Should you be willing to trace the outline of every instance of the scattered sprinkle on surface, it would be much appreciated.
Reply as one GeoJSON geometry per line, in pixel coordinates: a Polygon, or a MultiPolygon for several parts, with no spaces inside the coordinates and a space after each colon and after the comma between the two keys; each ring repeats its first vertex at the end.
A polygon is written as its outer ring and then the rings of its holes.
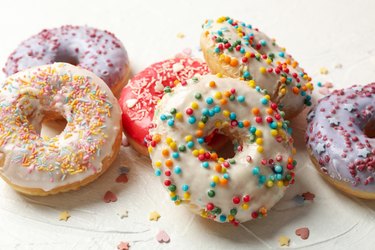
{"type": "Polygon", "coordinates": [[[170,237],[164,230],[160,230],[156,236],[157,241],[160,243],[169,243],[170,241],[170,237]]]}
{"type": "Polygon", "coordinates": [[[116,180],[116,183],[127,183],[128,181],[128,179],[127,174],[121,174],[116,178],[115,182],[116,180]]]}
{"type": "Polygon", "coordinates": [[[66,221],[71,217],[68,211],[62,211],[59,215],[59,220],[62,221],[66,221]]]}
{"type": "Polygon", "coordinates": [[[119,169],[119,173],[122,174],[127,174],[131,171],[130,170],[129,168],[125,166],[121,166],[119,169]]]}
{"type": "Polygon", "coordinates": [[[118,246],[117,247],[118,250],[129,250],[130,246],[128,242],[120,242],[118,246]]]}
{"type": "Polygon", "coordinates": [[[279,240],[279,245],[282,246],[289,246],[290,242],[290,238],[286,236],[280,236],[278,242],[279,240]]]}
{"type": "Polygon", "coordinates": [[[341,63],[337,63],[337,65],[336,63],[334,67],[337,69],[341,69],[343,66],[341,63]]]}
{"type": "Polygon", "coordinates": [[[303,196],[301,195],[297,195],[293,198],[293,202],[294,201],[299,205],[303,205],[304,204],[304,200],[305,200],[303,196]]]}
{"type": "Polygon", "coordinates": [[[105,203],[115,202],[117,201],[117,197],[116,194],[112,193],[114,192],[109,191],[108,190],[105,194],[103,199],[105,203]]]}
{"type": "Polygon", "coordinates": [[[323,67],[321,67],[320,70],[320,74],[325,75],[327,75],[329,72],[327,68],[323,67]]]}
{"type": "Polygon", "coordinates": [[[150,213],[149,216],[149,220],[152,221],[159,221],[157,220],[161,217],[159,213],[155,211],[154,211],[150,213]]]}
{"type": "Polygon", "coordinates": [[[185,38],[185,34],[181,32],[177,33],[176,37],[177,35],[177,38],[181,39],[185,38]]]}
{"type": "Polygon", "coordinates": [[[296,235],[301,237],[301,239],[305,240],[309,238],[309,234],[310,234],[309,228],[305,227],[300,228],[296,229],[295,233],[296,235]]]}
{"type": "Polygon", "coordinates": [[[117,214],[121,219],[127,218],[128,216],[128,210],[124,209],[120,210],[117,214]]]}
{"type": "Polygon", "coordinates": [[[314,194],[310,192],[306,192],[302,194],[302,196],[304,199],[305,200],[313,201],[315,197],[315,194],[314,194]]]}
{"type": "Polygon", "coordinates": [[[188,56],[191,56],[192,52],[192,49],[190,48],[185,48],[184,50],[183,48],[183,53],[188,56]]]}

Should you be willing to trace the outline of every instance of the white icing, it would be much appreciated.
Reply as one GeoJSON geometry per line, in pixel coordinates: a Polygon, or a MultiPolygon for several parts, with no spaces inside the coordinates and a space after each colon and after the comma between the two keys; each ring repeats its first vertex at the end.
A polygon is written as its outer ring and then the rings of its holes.
{"type": "MultiPolygon", "coordinates": [[[[284,195],[285,187],[280,188],[275,185],[270,188],[259,184],[259,178],[252,173],[254,166],[259,166],[262,175],[268,176],[273,174],[271,167],[261,165],[262,159],[275,159],[277,155],[282,156],[282,160],[278,164],[285,166],[288,158],[291,154],[292,148],[292,138],[281,129],[278,131],[286,136],[282,143],[278,143],[270,133],[270,126],[265,120],[266,109],[270,106],[261,104],[260,100],[263,96],[248,86],[245,82],[229,78],[221,78],[211,75],[207,75],[185,86],[177,86],[171,94],[165,94],[157,106],[153,122],[157,126],[149,131],[152,136],[160,136],[161,140],[151,151],[150,155],[156,171],[161,170],[161,181],[168,179],[176,186],[176,193],[183,200],[182,204],[189,204],[191,209],[197,213],[203,213],[207,203],[213,203],[222,210],[222,214],[228,215],[233,207],[237,208],[236,220],[243,222],[251,219],[251,212],[257,211],[262,207],[269,209],[284,195]],[[168,177],[164,175],[164,171],[168,169],[165,165],[166,160],[173,157],[163,157],[162,150],[170,148],[165,139],[169,137],[178,145],[186,145],[185,136],[194,134],[202,113],[202,109],[207,108],[212,109],[215,105],[206,104],[206,98],[214,96],[216,92],[223,92],[228,91],[233,88],[236,90],[236,96],[241,95],[245,97],[245,102],[230,101],[224,106],[220,106],[222,111],[208,119],[203,130],[204,135],[208,135],[215,127],[216,121],[231,122],[223,114],[223,109],[236,113],[238,122],[246,119],[263,133],[263,146],[264,150],[262,154],[257,152],[258,145],[250,141],[251,135],[247,128],[229,127],[230,133],[234,135],[237,140],[242,141],[243,151],[237,151],[233,159],[237,162],[226,169],[231,178],[226,186],[217,185],[216,188],[211,188],[210,183],[213,175],[223,176],[215,171],[213,166],[214,162],[210,161],[208,170],[200,165],[203,163],[191,154],[193,149],[206,148],[205,144],[200,145],[194,138],[195,147],[191,149],[187,148],[185,152],[179,152],[179,158],[174,161],[174,167],[179,166],[182,170],[181,174],[174,173],[174,168],[170,168],[172,175],[168,177]],[[183,114],[182,122],[175,118],[173,127],[167,125],[167,121],[162,121],[159,116],[164,115],[170,116],[169,112],[174,108],[183,114]],[[241,209],[242,202],[238,205],[232,204],[232,197],[237,196],[241,197],[246,194],[250,195],[251,199],[248,210],[241,209]],[[190,117],[184,111],[195,101],[200,106],[193,113],[197,120],[195,124],[191,125],[187,122],[190,117]],[[263,123],[257,124],[251,112],[252,107],[258,107],[263,117],[263,123]],[[181,187],[185,184],[189,185],[190,201],[184,200],[181,187]],[[211,189],[215,190],[216,194],[213,198],[208,197],[207,192],[211,189]],[[195,93],[200,93],[202,97],[199,101],[194,97],[195,93]],[[210,81],[215,81],[216,87],[209,87],[210,81]],[[162,163],[162,167],[157,166],[158,160],[162,163]]],[[[214,103],[218,105],[218,100],[214,99],[214,103]]],[[[215,220],[220,221],[218,215],[215,220]]]]}
{"type": "Polygon", "coordinates": [[[10,92],[6,88],[0,89],[0,106],[23,105],[21,114],[17,113],[9,117],[5,108],[0,110],[0,151],[5,154],[5,161],[0,171],[1,176],[18,186],[26,188],[38,188],[49,191],[55,188],[80,181],[102,170],[102,160],[112,154],[112,147],[120,129],[121,112],[117,101],[106,84],[91,72],[63,63],[54,63],[56,64],[32,68],[9,77],[5,82],[15,87],[10,92]],[[35,133],[31,131],[25,133],[19,125],[13,123],[20,115],[32,115],[28,119],[37,132],[45,111],[53,111],[61,114],[68,122],[67,126],[58,137],[50,138],[37,135],[35,140],[22,140],[19,135],[35,133]],[[77,156],[77,166],[72,167],[77,170],[81,163],[83,167],[82,172],[71,174],[62,170],[57,159],[62,156],[71,157],[77,156]],[[75,99],[71,83],[76,76],[87,78],[89,87],[85,96],[75,99]],[[33,160],[33,145],[37,145],[35,149],[35,157],[41,157],[40,164],[54,169],[49,171],[39,170],[40,165],[32,165],[26,166],[22,165],[22,160],[33,160]],[[71,106],[66,104],[62,105],[61,99],[75,101],[76,105],[93,104],[96,108],[81,111],[77,108],[73,110],[71,106]],[[45,72],[53,72],[48,79],[50,80],[44,89],[51,89],[51,92],[42,94],[43,85],[35,83],[35,79],[42,75],[51,74],[45,72]],[[86,125],[96,123],[98,118],[102,120],[102,126],[87,137],[86,125]],[[88,150],[100,140],[104,143],[89,156],[88,150]],[[92,91],[101,92],[100,101],[94,97],[90,95],[92,91]],[[98,109],[107,110],[112,116],[98,114],[98,109]],[[87,120],[80,120],[80,112],[85,112],[87,120]],[[70,78],[66,81],[61,80],[62,76],[70,78]],[[79,152],[83,152],[83,157],[75,154],[79,152]],[[36,95],[32,99],[28,102],[31,94],[36,95]],[[57,95],[53,95],[53,91],[58,91],[57,95]],[[55,150],[52,149],[51,145],[55,145],[55,150]],[[25,97],[21,95],[28,93],[25,97]]]}
{"type": "Polygon", "coordinates": [[[224,69],[227,75],[234,78],[243,77],[244,72],[248,71],[256,84],[262,88],[267,90],[274,102],[283,106],[283,111],[290,117],[295,116],[303,109],[305,97],[298,94],[293,93],[292,88],[299,84],[304,85],[309,81],[303,77],[303,70],[297,65],[294,67],[290,65],[295,61],[292,56],[286,53],[284,48],[279,47],[274,40],[258,30],[237,20],[240,32],[233,26],[226,21],[220,22],[212,20],[208,20],[203,27],[203,31],[201,39],[201,46],[205,55],[209,59],[207,62],[209,67],[212,72],[216,73],[218,68],[224,69]],[[241,48],[244,49],[244,53],[233,48],[232,52],[225,49],[218,54],[215,50],[218,44],[214,37],[220,37],[226,39],[232,45],[237,41],[241,41],[241,48]],[[238,66],[233,67],[219,60],[222,54],[238,60],[238,66]],[[274,72],[279,62],[288,67],[289,72],[281,71],[278,75],[274,72]],[[293,80],[290,84],[282,84],[280,80],[281,73],[293,80]],[[242,62],[242,58],[244,57],[246,52],[255,54],[259,59],[249,57],[247,62],[242,62]],[[262,68],[267,69],[272,68],[273,72],[271,73],[266,72],[261,74],[260,69],[262,68]],[[244,39],[245,36],[254,36],[253,43],[250,43],[249,40],[244,39]],[[274,56],[273,61],[267,61],[271,52],[274,56]],[[292,75],[296,73],[300,82],[298,83],[292,75]],[[259,49],[254,46],[264,43],[259,49]],[[218,35],[218,31],[222,31],[223,35],[218,35]],[[267,60],[261,57],[266,54],[267,60]],[[281,89],[285,89],[285,94],[282,93],[281,89]],[[244,36],[239,35],[243,31],[244,36]],[[286,64],[287,60],[291,62],[286,64]]]}

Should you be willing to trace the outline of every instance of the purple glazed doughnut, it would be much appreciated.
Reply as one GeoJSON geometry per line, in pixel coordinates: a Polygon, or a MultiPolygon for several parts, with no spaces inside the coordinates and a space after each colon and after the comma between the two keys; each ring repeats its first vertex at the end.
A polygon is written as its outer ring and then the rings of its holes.
{"type": "Polygon", "coordinates": [[[127,81],[130,70],[127,52],[120,40],[115,37],[115,35],[110,32],[84,26],[76,26],[66,25],[58,28],[46,29],[22,42],[9,57],[3,69],[4,73],[9,76],[27,68],[60,62],[69,63],[91,71],[103,80],[111,89],[116,96],[127,81]]]}
{"type": "Polygon", "coordinates": [[[310,112],[307,117],[308,123],[306,138],[307,147],[314,164],[327,180],[346,193],[362,198],[369,199],[375,199],[375,88],[375,82],[364,86],[353,86],[347,89],[336,90],[329,95],[321,99],[315,107],[310,112]]]}

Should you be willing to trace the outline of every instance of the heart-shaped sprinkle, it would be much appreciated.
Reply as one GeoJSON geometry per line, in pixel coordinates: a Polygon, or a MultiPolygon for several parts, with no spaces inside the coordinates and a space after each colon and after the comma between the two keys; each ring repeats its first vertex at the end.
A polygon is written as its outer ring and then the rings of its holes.
{"type": "Polygon", "coordinates": [[[302,195],[305,201],[306,200],[313,201],[315,197],[315,194],[314,194],[310,192],[306,192],[302,194],[302,195]]]}
{"type": "Polygon", "coordinates": [[[185,48],[184,50],[183,48],[183,53],[187,55],[188,56],[190,56],[192,53],[192,49],[190,48],[185,48]]]}
{"type": "Polygon", "coordinates": [[[115,181],[118,183],[127,183],[128,181],[128,179],[127,174],[120,174],[116,179],[115,181]]]}
{"type": "Polygon", "coordinates": [[[304,227],[296,229],[295,233],[296,235],[301,237],[301,239],[305,240],[309,238],[309,233],[310,233],[308,228],[304,227]]]}
{"type": "Polygon", "coordinates": [[[112,202],[116,202],[117,201],[117,197],[113,192],[109,191],[107,191],[104,196],[103,201],[104,199],[104,202],[108,203],[112,202]]]}
{"type": "Polygon", "coordinates": [[[186,56],[186,54],[182,53],[178,53],[173,57],[178,58],[185,58],[186,56]]]}
{"type": "Polygon", "coordinates": [[[160,230],[158,234],[156,236],[157,241],[160,243],[168,243],[170,242],[170,238],[168,234],[163,230],[160,230]]]}

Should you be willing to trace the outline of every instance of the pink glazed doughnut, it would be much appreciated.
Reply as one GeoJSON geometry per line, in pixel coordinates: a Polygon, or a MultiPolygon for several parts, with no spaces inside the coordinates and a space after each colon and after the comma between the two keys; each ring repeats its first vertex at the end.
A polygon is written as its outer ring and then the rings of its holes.
{"type": "Polygon", "coordinates": [[[332,94],[321,99],[315,108],[308,114],[308,126],[306,136],[307,147],[313,162],[316,167],[330,183],[348,194],[367,199],[375,199],[375,103],[375,82],[364,86],[357,86],[355,85],[348,89],[336,90],[332,94]]]}
{"type": "Polygon", "coordinates": [[[84,26],[76,26],[66,25],[58,28],[46,29],[22,42],[17,48],[9,57],[3,69],[4,73],[8,76],[12,75],[27,68],[49,64],[56,62],[63,62],[72,64],[88,70],[92,72],[102,79],[110,88],[116,96],[127,81],[128,76],[130,72],[129,63],[127,52],[119,39],[118,39],[110,32],[84,26]]]}

